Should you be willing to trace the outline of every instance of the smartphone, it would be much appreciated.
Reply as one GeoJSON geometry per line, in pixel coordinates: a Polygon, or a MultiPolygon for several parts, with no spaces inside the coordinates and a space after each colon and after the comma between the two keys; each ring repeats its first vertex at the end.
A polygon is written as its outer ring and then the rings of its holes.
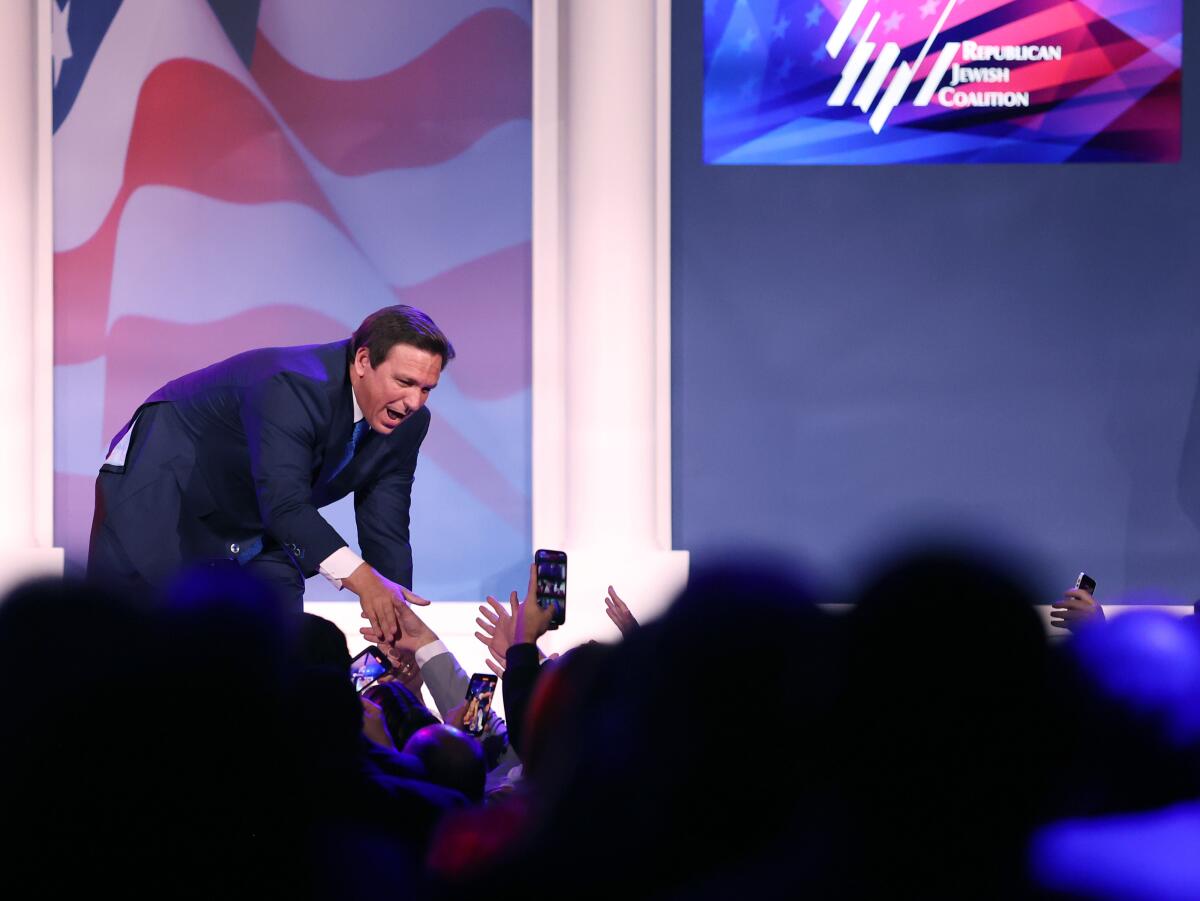
{"type": "Polygon", "coordinates": [[[356,691],[360,694],[392,669],[391,662],[379,648],[373,645],[367,647],[350,662],[350,676],[356,691]]]}
{"type": "Polygon", "coordinates": [[[1085,591],[1094,596],[1097,582],[1085,572],[1080,572],[1076,579],[1074,587],[1085,591]]]}
{"type": "Polygon", "coordinates": [[[463,730],[476,737],[483,733],[497,684],[497,676],[490,674],[477,673],[472,675],[466,696],[467,703],[460,726],[463,730]]]}
{"type": "Polygon", "coordinates": [[[535,552],[535,563],[537,567],[537,603],[543,609],[553,607],[549,628],[556,629],[565,622],[567,587],[567,555],[563,551],[540,549],[535,552]]]}

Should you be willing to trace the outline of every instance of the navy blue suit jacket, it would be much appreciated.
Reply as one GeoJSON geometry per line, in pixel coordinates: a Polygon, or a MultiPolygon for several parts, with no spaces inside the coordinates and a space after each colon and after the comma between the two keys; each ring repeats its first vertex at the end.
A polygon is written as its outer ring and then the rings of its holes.
{"type": "Polygon", "coordinates": [[[388,434],[368,433],[351,462],[334,476],[353,431],[353,410],[349,377],[350,341],[321,345],[251,350],[174,380],[151,395],[139,412],[158,404],[144,429],[140,420],[133,433],[127,467],[105,467],[112,475],[101,474],[106,520],[134,564],[151,582],[173,565],[186,560],[237,556],[230,548],[245,547],[261,536],[268,547],[284,547],[306,577],[314,575],[321,561],[347,543],[317,510],[353,492],[359,540],[364,559],[389,579],[411,587],[412,561],[409,539],[410,498],[419,449],[430,422],[429,410],[423,408],[388,434]]]}

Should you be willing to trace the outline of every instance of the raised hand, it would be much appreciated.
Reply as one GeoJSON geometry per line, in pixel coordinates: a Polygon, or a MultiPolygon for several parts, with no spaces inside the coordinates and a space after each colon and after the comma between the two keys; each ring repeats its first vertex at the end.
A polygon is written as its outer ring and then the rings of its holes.
{"type": "Polygon", "coordinates": [[[474,633],[476,638],[486,646],[492,659],[486,661],[495,673],[502,674],[506,661],[506,651],[513,642],[516,610],[519,603],[517,591],[512,591],[509,600],[510,610],[505,610],[491,595],[486,598],[487,606],[481,604],[479,608],[481,615],[476,621],[482,631],[474,633]]]}
{"type": "Polygon", "coordinates": [[[607,590],[607,595],[604,599],[606,607],[606,613],[610,619],[619,629],[623,636],[627,636],[638,628],[639,624],[624,602],[617,594],[611,584],[607,590]]]}
{"type": "Polygon", "coordinates": [[[537,600],[537,564],[531,564],[528,586],[524,600],[516,606],[513,615],[514,624],[513,631],[513,643],[534,643],[549,630],[550,621],[553,615],[553,606],[540,607],[537,600]]]}
{"type": "Polygon", "coordinates": [[[1052,605],[1051,620],[1052,626],[1074,632],[1105,621],[1105,615],[1102,607],[1089,592],[1079,588],[1072,588],[1065,592],[1062,599],[1052,605]]]}

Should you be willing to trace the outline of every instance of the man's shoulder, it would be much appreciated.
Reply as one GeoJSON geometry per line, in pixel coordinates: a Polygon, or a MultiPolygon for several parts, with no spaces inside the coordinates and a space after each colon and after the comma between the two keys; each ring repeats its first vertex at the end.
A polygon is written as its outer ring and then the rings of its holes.
{"type": "Polygon", "coordinates": [[[345,340],[326,344],[279,347],[255,349],[225,361],[235,367],[243,367],[253,370],[261,377],[278,376],[284,378],[302,379],[317,383],[333,383],[337,385],[348,382],[349,342],[345,340]]]}
{"type": "Polygon", "coordinates": [[[348,385],[349,340],[329,344],[259,348],[245,351],[178,378],[160,388],[149,400],[181,401],[231,392],[241,396],[259,386],[277,379],[328,391],[338,391],[343,384],[348,385]]]}

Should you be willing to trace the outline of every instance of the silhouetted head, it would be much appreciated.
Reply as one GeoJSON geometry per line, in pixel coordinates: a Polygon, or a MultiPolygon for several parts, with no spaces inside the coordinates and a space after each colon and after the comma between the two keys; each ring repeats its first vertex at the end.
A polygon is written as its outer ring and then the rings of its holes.
{"type": "Polygon", "coordinates": [[[1118,617],[1101,629],[1093,629],[1079,635],[1071,646],[1071,650],[1099,693],[1146,723],[1154,722],[1156,731],[1162,739],[1182,746],[1200,743],[1200,632],[1182,619],[1158,611],[1139,611],[1118,617]]]}
{"type": "Polygon", "coordinates": [[[297,615],[293,621],[294,632],[292,646],[292,656],[295,663],[302,666],[326,666],[348,671],[351,660],[345,636],[339,627],[327,619],[308,613],[302,613],[297,615]]]}
{"type": "Polygon", "coordinates": [[[1038,815],[1056,753],[1047,738],[1048,702],[1045,630],[1032,605],[1032,593],[1019,579],[1017,566],[972,549],[934,547],[885,561],[863,590],[849,618],[849,690],[838,732],[845,743],[842,767],[865,860],[874,860],[873,879],[906,881],[930,887],[969,872],[1001,894],[1013,889],[1002,880],[1020,871],[1020,852],[1025,835],[1038,815]]]}
{"type": "Polygon", "coordinates": [[[381,707],[388,732],[397,746],[402,748],[411,736],[424,727],[438,724],[438,719],[415,694],[399,681],[393,679],[376,683],[365,691],[366,697],[381,707]]]}
{"type": "Polygon", "coordinates": [[[478,741],[461,730],[440,724],[423,727],[415,732],[404,745],[403,752],[415,755],[424,765],[430,780],[437,784],[459,791],[471,801],[478,802],[483,798],[486,775],[486,767],[483,749],[478,741]]]}
{"type": "MultiPolygon", "coordinates": [[[[647,894],[676,890],[761,853],[800,817],[815,813],[828,780],[829,719],[840,684],[838,624],[815,606],[813,589],[771,561],[740,562],[735,566],[696,568],[685,590],[664,616],[643,626],[617,645],[580,647],[540,678],[528,728],[534,827],[521,853],[547,879],[594,872],[593,891],[615,891],[629,884],[608,863],[615,858],[639,874],[638,885],[647,894]]],[[[815,842],[796,845],[811,857],[815,842]]]]}
{"type": "Polygon", "coordinates": [[[578,756],[574,743],[581,734],[583,725],[580,719],[587,711],[595,680],[601,677],[603,663],[608,658],[613,646],[590,642],[568,651],[556,660],[545,663],[540,670],[526,713],[526,737],[523,757],[524,775],[531,778],[545,772],[545,767],[555,768],[578,756]]]}
{"type": "Polygon", "coordinates": [[[1148,611],[1116,616],[1102,627],[1081,633],[1060,647],[1053,689],[1056,709],[1066,727],[1055,765],[1072,776],[1056,784],[1057,813],[1066,816],[1096,815],[1154,807],[1200,794],[1200,637],[1191,622],[1148,611]]]}

